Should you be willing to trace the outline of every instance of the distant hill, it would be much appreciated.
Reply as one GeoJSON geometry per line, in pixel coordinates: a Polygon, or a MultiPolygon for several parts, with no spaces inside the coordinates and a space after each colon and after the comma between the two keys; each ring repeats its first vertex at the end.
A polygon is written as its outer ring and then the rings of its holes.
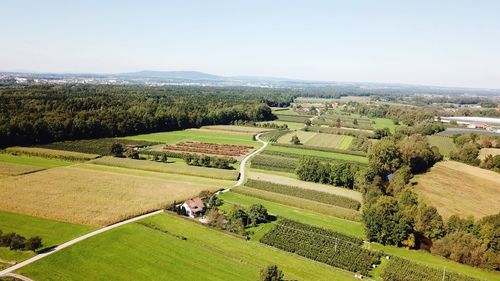
{"type": "Polygon", "coordinates": [[[122,73],[116,75],[121,77],[136,78],[144,78],[165,79],[169,79],[192,80],[223,80],[226,78],[219,76],[210,74],[196,71],[140,71],[136,72],[122,73]]]}

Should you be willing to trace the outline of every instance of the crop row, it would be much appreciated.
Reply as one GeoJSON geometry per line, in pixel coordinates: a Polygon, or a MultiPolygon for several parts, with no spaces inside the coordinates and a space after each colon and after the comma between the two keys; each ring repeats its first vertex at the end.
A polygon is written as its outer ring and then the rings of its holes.
{"type": "Polygon", "coordinates": [[[356,151],[340,149],[328,147],[321,147],[315,146],[299,145],[280,143],[275,143],[274,146],[286,147],[303,149],[310,150],[322,151],[327,152],[331,152],[345,154],[359,156],[366,156],[366,153],[362,151],[356,151]]]}
{"type": "Polygon", "coordinates": [[[311,116],[299,115],[277,115],[279,121],[296,122],[300,123],[304,123],[308,120],[310,120],[311,116]]]}
{"type": "Polygon", "coordinates": [[[275,143],[280,137],[290,132],[289,130],[274,130],[276,131],[271,131],[263,134],[261,137],[263,140],[275,143]]]}
{"type": "MultiPolygon", "coordinates": [[[[258,155],[265,155],[281,157],[283,158],[300,159],[304,157],[304,155],[295,153],[286,152],[278,151],[265,150],[258,155]]],[[[328,157],[314,156],[310,156],[313,158],[323,162],[336,163],[352,163],[352,161],[339,159],[333,159],[328,157]]],[[[356,163],[356,165],[365,165],[362,163],[356,163]]]]}
{"type": "Polygon", "coordinates": [[[298,159],[281,157],[277,156],[263,155],[258,155],[253,157],[251,163],[252,168],[268,170],[280,171],[285,172],[294,173],[297,165],[298,159]]]}
{"type": "Polygon", "coordinates": [[[415,263],[408,260],[396,257],[391,257],[390,261],[386,265],[382,274],[383,280],[391,281],[394,280],[417,281],[425,280],[426,281],[479,281],[479,279],[451,272],[446,272],[445,268],[441,269],[433,268],[415,263]]]}
{"type": "Polygon", "coordinates": [[[367,275],[371,269],[373,264],[378,264],[380,261],[380,254],[363,248],[363,240],[328,230],[288,220],[282,220],[270,231],[261,238],[260,242],[310,259],[353,272],[360,272],[367,275]]]}
{"type": "Polygon", "coordinates": [[[244,146],[221,144],[212,143],[196,142],[181,142],[174,145],[165,145],[164,150],[182,151],[189,152],[212,154],[231,156],[239,156],[247,153],[252,147],[248,146],[244,146]]]}
{"type": "Polygon", "coordinates": [[[330,193],[320,191],[301,188],[293,186],[283,185],[265,181],[255,180],[249,179],[245,185],[249,187],[266,191],[297,197],[305,199],[319,202],[327,204],[341,207],[355,210],[359,210],[361,203],[353,199],[345,197],[330,193]]]}
{"type": "Polygon", "coordinates": [[[324,133],[343,135],[358,136],[360,135],[368,137],[372,137],[374,132],[370,131],[361,130],[349,129],[341,128],[329,127],[309,126],[303,129],[306,131],[324,133]]]}
{"type": "Polygon", "coordinates": [[[54,158],[72,161],[85,161],[97,158],[99,157],[99,155],[67,151],[42,148],[30,147],[10,147],[6,149],[6,152],[17,155],[17,154],[24,155],[34,156],[48,158],[54,158]]]}

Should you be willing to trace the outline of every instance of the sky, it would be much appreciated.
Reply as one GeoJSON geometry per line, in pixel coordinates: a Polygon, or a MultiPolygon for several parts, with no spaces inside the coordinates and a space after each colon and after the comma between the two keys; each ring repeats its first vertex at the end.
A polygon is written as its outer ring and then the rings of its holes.
{"type": "Polygon", "coordinates": [[[0,71],[68,72],[79,73],[111,73],[147,70],[191,70],[226,76],[247,75],[348,82],[381,82],[500,89],[500,1],[422,0],[418,1],[350,0],[339,1],[295,0],[245,0],[112,1],[49,1],[0,0],[0,71]]]}

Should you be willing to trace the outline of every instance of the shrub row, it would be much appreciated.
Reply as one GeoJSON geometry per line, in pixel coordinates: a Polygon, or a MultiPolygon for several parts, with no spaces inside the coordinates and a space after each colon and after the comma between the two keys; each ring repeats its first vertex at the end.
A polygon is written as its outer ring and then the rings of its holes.
{"type": "Polygon", "coordinates": [[[117,138],[102,138],[98,139],[78,140],[68,141],[56,142],[48,144],[42,145],[37,145],[36,147],[52,149],[78,152],[83,153],[98,154],[103,156],[107,156],[111,155],[110,148],[112,144],[116,143],[120,143],[124,148],[128,145],[133,145],[142,147],[160,144],[159,142],[152,142],[136,140],[132,140],[117,138]]]}
{"type": "Polygon", "coordinates": [[[49,149],[32,147],[10,147],[6,149],[6,152],[16,155],[25,155],[41,157],[48,158],[53,158],[66,160],[71,161],[85,161],[97,158],[100,156],[96,154],[91,154],[75,152],[58,150],[49,149]]]}
{"type": "Polygon", "coordinates": [[[27,239],[20,235],[13,232],[2,235],[2,231],[0,229],[0,247],[8,247],[12,250],[27,250],[34,251],[42,246],[42,242],[41,238],[37,236],[27,239]]]}
{"type": "Polygon", "coordinates": [[[276,156],[264,155],[258,155],[252,158],[251,165],[252,168],[278,171],[285,172],[294,173],[297,165],[298,160],[293,158],[288,158],[276,156]]]}
{"type": "Polygon", "coordinates": [[[310,259],[353,272],[360,272],[366,276],[371,269],[373,264],[378,264],[380,261],[380,254],[363,248],[363,240],[328,230],[288,220],[282,220],[270,231],[261,238],[260,242],[310,259]]]}
{"type": "Polygon", "coordinates": [[[391,281],[394,280],[417,281],[425,280],[426,281],[479,281],[479,279],[451,272],[447,272],[443,269],[438,269],[429,267],[412,262],[408,260],[396,257],[392,257],[385,267],[382,276],[383,280],[391,281]]]}
{"type": "Polygon", "coordinates": [[[353,199],[329,193],[319,191],[315,190],[306,189],[293,186],[283,185],[265,181],[255,180],[249,179],[245,185],[253,188],[276,193],[292,196],[336,206],[355,210],[359,210],[361,203],[353,199]]]}
{"type": "Polygon", "coordinates": [[[303,145],[299,145],[280,143],[275,143],[274,146],[288,147],[292,148],[296,148],[310,150],[322,151],[327,152],[331,152],[345,154],[359,156],[364,156],[368,155],[365,152],[361,151],[356,151],[340,149],[335,148],[321,147],[303,145]]]}
{"type": "Polygon", "coordinates": [[[203,155],[184,153],[183,158],[188,165],[194,166],[198,166],[214,168],[225,169],[234,169],[231,165],[237,162],[236,160],[232,158],[203,155]]]}

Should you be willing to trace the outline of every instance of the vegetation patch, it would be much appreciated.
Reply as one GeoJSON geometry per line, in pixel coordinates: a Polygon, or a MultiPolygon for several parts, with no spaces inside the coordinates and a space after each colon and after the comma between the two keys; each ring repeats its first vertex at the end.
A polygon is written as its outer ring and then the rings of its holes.
{"type": "Polygon", "coordinates": [[[10,147],[6,149],[6,152],[13,154],[17,154],[33,156],[40,157],[61,159],[71,161],[85,161],[97,158],[100,155],[95,154],[91,154],[76,152],[58,150],[42,148],[30,147],[10,147]]]}
{"type": "Polygon", "coordinates": [[[238,187],[229,192],[217,196],[225,201],[221,209],[228,208],[227,203],[238,205],[249,206],[253,204],[262,204],[268,209],[269,213],[282,217],[325,228],[360,238],[364,237],[363,225],[357,221],[361,220],[359,213],[352,210],[320,203],[315,204],[309,200],[278,194],[245,187],[238,187]]]}
{"type": "Polygon", "coordinates": [[[350,198],[340,196],[330,193],[323,192],[315,190],[307,189],[264,181],[249,179],[245,185],[253,188],[262,190],[291,196],[319,202],[330,205],[332,205],[355,210],[359,210],[361,204],[357,201],[350,198]]]}
{"type": "Polygon", "coordinates": [[[324,263],[347,270],[354,272],[360,272],[364,275],[368,275],[373,265],[380,262],[380,254],[363,248],[363,240],[341,234],[333,231],[312,226],[289,220],[282,220],[270,231],[263,236],[260,240],[262,243],[324,263]]]}
{"type": "Polygon", "coordinates": [[[0,162],[32,166],[42,168],[51,168],[71,165],[76,164],[72,161],[69,161],[60,159],[52,158],[51,159],[47,158],[33,156],[23,155],[15,155],[4,153],[0,153],[0,162]]]}
{"type": "Polygon", "coordinates": [[[201,142],[184,141],[171,145],[165,145],[162,149],[169,151],[173,151],[190,152],[216,155],[233,156],[239,156],[247,154],[254,147],[252,146],[233,145],[227,144],[209,143],[201,142]]]}
{"type": "Polygon", "coordinates": [[[417,190],[430,205],[435,206],[441,215],[446,218],[454,214],[464,217],[472,215],[477,218],[498,213],[500,210],[500,186],[499,175],[495,172],[453,161],[443,161],[434,165],[429,172],[416,177],[417,186],[417,190]]]}
{"type": "Polygon", "coordinates": [[[128,145],[142,147],[160,144],[159,142],[142,141],[138,140],[132,140],[117,138],[100,138],[98,139],[91,139],[81,140],[65,141],[50,143],[51,144],[37,145],[36,147],[58,150],[71,151],[89,154],[98,154],[102,156],[106,156],[111,155],[110,149],[113,144],[118,143],[125,147],[128,145]]]}

